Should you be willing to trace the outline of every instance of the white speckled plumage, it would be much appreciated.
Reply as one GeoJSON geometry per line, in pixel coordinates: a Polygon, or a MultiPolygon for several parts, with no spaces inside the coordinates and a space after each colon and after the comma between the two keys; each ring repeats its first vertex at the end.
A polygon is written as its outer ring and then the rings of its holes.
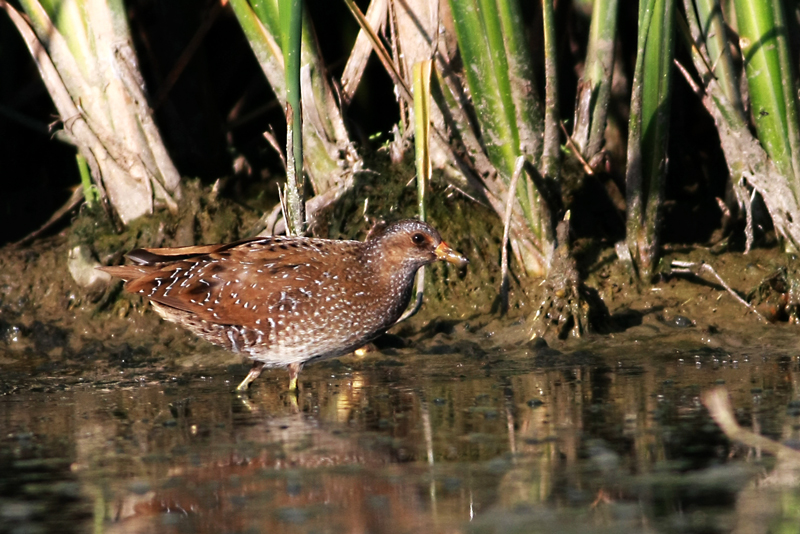
{"type": "Polygon", "coordinates": [[[409,303],[415,274],[420,267],[440,259],[464,266],[467,260],[444,244],[436,230],[421,221],[407,220],[392,224],[367,241],[339,241],[309,238],[265,237],[230,244],[166,249],[141,249],[128,254],[137,265],[103,268],[112,274],[126,280],[125,290],[147,297],[161,317],[182,325],[204,339],[233,351],[243,353],[268,367],[285,366],[298,370],[302,364],[311,360],[340,356],[356,349],[380,335],[400,317],[409,303]]]}

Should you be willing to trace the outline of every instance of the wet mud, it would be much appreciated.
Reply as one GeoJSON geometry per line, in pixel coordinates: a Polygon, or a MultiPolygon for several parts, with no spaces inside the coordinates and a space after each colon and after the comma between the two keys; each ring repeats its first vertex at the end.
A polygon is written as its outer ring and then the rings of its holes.
{"type": "MultiPolygon", "coordinates": [[[[380,339],[369,353],[308,365],[301,375],[299,395],[286,392],[286,371],[267,370],[245,396],[231,393],[249,364],[161,320],[140,299],[123,297],[112,287],[89,295],[63,274],[70,245],[67,237],[55,237],[23,250],[7,250],[0,263],[0,531],[15,532],[635,532],[775,532],[796,524],[800,510],[795,467],[726,439],[700,403],[700,392],[722,384],[731,396],[739,423],[755,432],[793,446],[800,444],[800,338],[795,324],[766,322],[740,304],[712,277],[670,273],[666,267],[653,281],[640,282],[607,250],[581,269],[586,284],[603,300],[609,314],[605,332],[563,337],[556,327],[543,331],[532,321],[542,300],[533,281],[519,279],[513,284],[510,314],[501,317],[496,311],[497,272],[438,273],[422,312],[380,339]]],[[[793,260],[773,250],[719,254],[700,248],[669,250],[663,265],[674,259],[708,263],[742,296],[783,267],[790,273],[793,260]]]]}

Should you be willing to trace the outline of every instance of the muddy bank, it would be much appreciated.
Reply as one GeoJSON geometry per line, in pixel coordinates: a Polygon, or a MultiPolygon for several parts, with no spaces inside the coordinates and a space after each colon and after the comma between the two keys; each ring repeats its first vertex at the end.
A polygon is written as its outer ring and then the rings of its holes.
{"type": "MultiPolygon", "coordinates": [[[[231,241],[242,237],[258,223],[257,214],[239,205],[214,199],[198,187],[190,204],[202,214],[172,218],[162,215],[119,234],[97,214],[82,213],[68,230],[24,248],[6,247],[0,257],[0,362],[7,370],[24,369],[38,376],[82,377],[90,367],[92,379],[113,380],[120,374],[221,370],[234,365],[238,377],[241,358],[202,342],[176,326],[161,321],[142,299],[121,293],[120,284],[103,280],[87,288],[76,283],[70,269],[94,273],[93,265],[120,262],[123,252],[139,246],[173,246],[194,242],[231,241]],[[75,255],[80,246],[87,252],[82,260],[75,255]]],[[[739,347],[755,341],[765,343],[776,337],[791,341],[795,327],[785,323],[767,324],[734,299],[707,271],[699,275],[669,274],[667,267],[649,283],[638,282],[610,247],[597,243],[577,243],[578,268],[586,284],[605,303],[609,316],[601,334],[589,333],[582,338],[560,336],[558,327],[542,328],[536,317],[545,299],[543,281],[526,278],[512,263],[511,306],[506,316],[499,313],[499,232],[490,213],[474,214],[482,208],[456,195],[441,194],[429,217],[453,246],[468,256],[472,264],[463,272],[441,264],[428,269],[425,304],[418,315],[393,329],[378,345],[388,351],[404,347],[425,347],[456,339],[465,354],[496,349],[515,350],[539,331],[550,346],[565,351],[588,344],[613,345],[621,335],[626,340],[667,334],[674,344],[691,343],[709,347],[739,347]]],[[[669,266],[672,259],[709,264],[738,293],[744,297],[771,275],[788,266],[787,278],[794,276],[790,259],[776,249],[756,249],[747,255],[733,252],[717,253],[703,247],[676,247],[666,252],[662,265],[669,266]]],[[[317,220],[331,237],[364,238],[374,220],[364,214],[363,204],[342,205],[317,220]],[[352,228],[349,234],[337,229],[352,228]]],[[[779,305],[780,294],[762,295],[762,308],[779,305]]],[[[370,184],[363,184],[361,194],[369,197],[370,184]]],[[[399,198],[412,192],[399,189],[399,198]]],[[[395,211],[398,218],[411,215],[395,211]]],[[[385,205],[374,209],[393,209],[385,205]]]]}

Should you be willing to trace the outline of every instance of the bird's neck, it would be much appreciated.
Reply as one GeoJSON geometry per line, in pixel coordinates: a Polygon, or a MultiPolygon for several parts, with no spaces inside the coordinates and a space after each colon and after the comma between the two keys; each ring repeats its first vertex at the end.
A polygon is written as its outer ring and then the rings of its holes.
{"type": "Polygon", "coordinates": [[[387,321],[387,327],[394,323],[402,314],[408,306],[413,292],[415,275],[420,266],[408,262],[402,255],[388,253],[380,247],[373,247],[368,254],[363,255],[363,261],[368,262],[365,266],[370,274],[371,281],[375,286],[376,294],[385,296],[385,306],[387,321]]]}

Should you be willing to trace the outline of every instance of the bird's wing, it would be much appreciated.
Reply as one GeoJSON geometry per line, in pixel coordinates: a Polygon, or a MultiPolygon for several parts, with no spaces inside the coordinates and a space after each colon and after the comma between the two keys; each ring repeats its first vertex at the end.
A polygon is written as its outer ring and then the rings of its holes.
{"type": "Polygon", "coordinates": [[[146,261],[158,269],[126,283],[126,290],[146,297],[162,305],[191,313],[211,323],[253,326],[261,324],[266,316],[291,316],[301,305],[319,297],[321,284],[333,274],[327,272],[332,265],[355,260],[351,250],[356,242],[337,242],[334,252],[321,241],[308,239],[259,238],[229,245],[144,250],[146,254],[136,251],[134,261],[146,261]]]}

